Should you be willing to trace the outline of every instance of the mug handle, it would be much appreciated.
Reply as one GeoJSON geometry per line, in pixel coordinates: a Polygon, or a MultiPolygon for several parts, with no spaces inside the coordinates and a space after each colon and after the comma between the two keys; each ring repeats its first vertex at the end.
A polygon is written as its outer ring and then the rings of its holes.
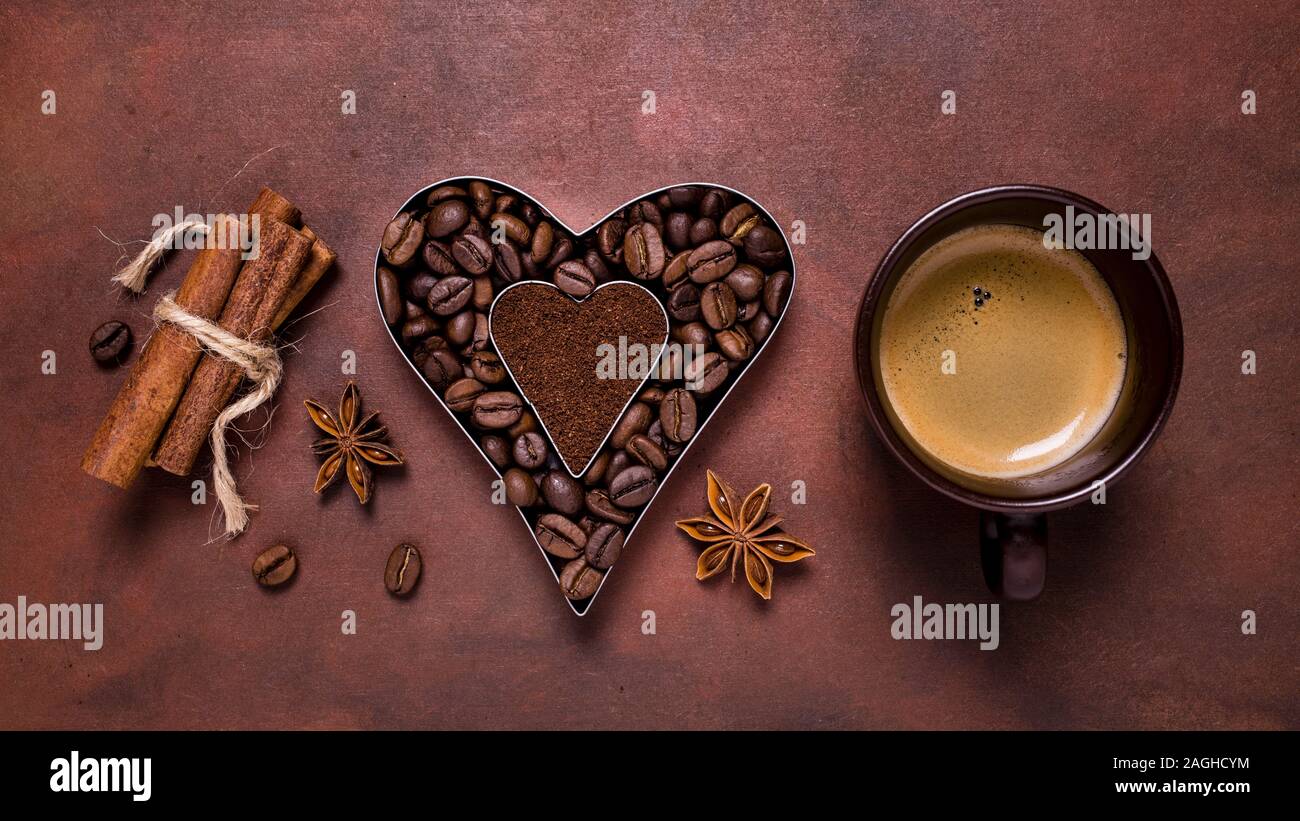
{"type": "Polygon", "coordinates": [[[1042,592],[1045,582],[1047,559],[1047,521],[1045,514],[1005,514],[980,510],[980,535],[981,559],[986,582],[993,593],[1009,601],[1031,601],[1042,592]]]}

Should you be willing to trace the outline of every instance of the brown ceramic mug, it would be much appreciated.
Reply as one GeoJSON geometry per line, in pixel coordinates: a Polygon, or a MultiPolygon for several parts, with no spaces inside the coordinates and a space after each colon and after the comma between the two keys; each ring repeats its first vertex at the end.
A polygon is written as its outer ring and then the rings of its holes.
{"type": "Polygon", "coordinates": [[[1058,189],[1027,185],[1010,185],[984,189],[957,197],[925,215],[905,232],[888,251],[872,277],[861,303],[855,337],[856,368],[873,427],[887,448],[920,479],[938,491],[980,510],[981,561],[991,591],[1009,600],[1029,600],[1041,593],[1046,575],[1047,539],[1046,512],[1087,500],[1100,480],[1107,488],[1130,469],[1155,438],[1171,412],[1180,379],[1183,354],[1181,320],[1172,288],[1156,256],[1135,260],[1130,249],[1081,250],[1109,285],[1122,314],[1129,351],[1122,389],[1109,418],[1086,446],[1065,461],[1034,475],[1002,480],[966,473],[938,461],[915,444],[889,402],[880,371],[879,341],[885,306],[902,275],[926,249],[959,230],[985,224],[1012,224],[1043,230],[1045,215],[1066,213],[1066,208],[1095,216],[1111,212],[1084,197],[1058,189]]]}

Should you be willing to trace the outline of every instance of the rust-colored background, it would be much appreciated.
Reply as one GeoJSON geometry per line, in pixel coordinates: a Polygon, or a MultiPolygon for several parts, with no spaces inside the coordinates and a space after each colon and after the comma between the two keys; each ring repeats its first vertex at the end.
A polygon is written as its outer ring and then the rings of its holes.
{"type": "Polygon", "coordinates": [[[1292,1],[1142,10],[1129,3],[1015,5],[716,4],[348,3],[331,12],[293,5],[7,4],[0,12],[0,240],[4,490],[0,498],[0,601],[104,602],[105,648],[93,654],[70,642],[0,642],[0,727],[336,727],[1271,728],[1300,726],[1295,333],[1300,183],[1295,86],[1300,28],[1292,1]],[[457,173],[495,176],[527,190],[576,228],[646,190],[681,180],[715,180],[753,195],[783,223],[806,222],[795,301],[777,337],[672,478],[587,619],[573,617],[514,511],[489,503],[490,471],[401,360],[375,311],[370,267],[383,224],[414,189],[457,173]],[[988,602],[977,559],[975,513],[926,489],[889,458],[868,429],[852,371],[851,336],[859,295],[887,246],[925,210],[976,186],[1019,181],[1065,186],[1118,210],[1153,213],[1155,245],[1181,300],[1187,343],[1182,395],[1162,439],[1107,501],[1052,515],[1049,589],[1038,603],[1003,607],[1000,650],[982,653],[973,642],[892,641],[890,607],[899,601],[988,602]],[[179,283],[191,254],[175,254],[139,302],[108,286],[121,241],[148,237],[154,213],[243,208],[264,182],[288,194],[339,253],[338,271],[299,324],[266,447],[236,462],[246,496],[263,507],[244,538],[209,544],[214,508],[191,506],[189,481],[151,472],[125,494],[80,474],[77,460],[127,371],[101,371],[88,360],[84,340],[101,320],[120,316],[143,336],[153,299],[179,283]],[[817,547],[816,558],[778,573],[773,603],[759,603],[744,583],[694,581],[696,549],[671,523],[701,510],[706,465],[741,487],[772,481],[791,530],[817,547]],[[373,504],[363,511],[344,487],[317,499],[303,397],[337,401],[343,350],[357,352],[359,382],[409,458],[403,474],[381,476],[373,504]],[[385,555],[401,539],[423,547],[426,575],[411,601],[393,601],[381,586],[385,555]],[[253,585],[250,559],[277,539],[300,549],[299,579],[273,595],[253,585]],[[806,481],[807,506],[789,505],[786,487],[806,481]],[[340,635],[341,611],[356,611],[359,634],[340,635]],[[957,91],[957,115],[939,114],[942,90],[957,91]],[[57,351],[58,375],[40,375],[43,350],[57,351]],[[1245,609],[1258,612],[1259,635],[1241,635],[1245,609]],[[1258,375],[1240,374],[1244,349],[1258,353],[1258,375]],[[57,115],[40,114],[42,90],[57,92],[57,115]],[[339,114],[343,90],[356,91],[357,115],[339,114]],[[1259,95],[1255,116],[1240,113],[1243,89],[1259,95]],[[657,114],[641,114],[643,89],[656,92],[657,114]],[[655,612],[658,635],[641,634],[644,610],[655,612]]]}

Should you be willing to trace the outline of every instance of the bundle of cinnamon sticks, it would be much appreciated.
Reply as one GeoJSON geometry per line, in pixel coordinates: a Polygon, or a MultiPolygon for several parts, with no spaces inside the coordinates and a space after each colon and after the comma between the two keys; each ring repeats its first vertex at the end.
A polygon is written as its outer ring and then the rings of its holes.
{"type": "MultiPolygon", "coordinates": [[[[169,323],[162,323],[148,340],[82,459],[83,471],[121,488],[128,487],[147,463],[177,475],[189,475],[216,419],[244,379],[240,367],[216,354],[203,352],[196,338],[169,323]]],[[[181,309],[252,342],[265,343],[334,263],[336,255],[303,221],[300,210],[275,191],[264,187],[246,213],[256,216],[260,225],[257,255],[245,261],[238,242],[212,241],[216,233],[238,231],[239,221],[235,214],[218,221],[203,249],[199,251],[173,300],[181,309]]]]}

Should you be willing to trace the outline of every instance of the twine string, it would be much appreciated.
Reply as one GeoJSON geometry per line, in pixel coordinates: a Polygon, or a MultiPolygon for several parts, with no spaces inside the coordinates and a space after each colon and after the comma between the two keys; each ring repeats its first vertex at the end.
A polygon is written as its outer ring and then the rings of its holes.
{"type": "Polygon", "coordinates": [[[137,294],[144,290],[150,271],[173,245],[176,237],[189,230],[205,235],[211,230],[204,220],[187,220],[176,224],[160,232],[148,242],[138,255],[112,277],[112,281],[117,283],[137,294]]]}

